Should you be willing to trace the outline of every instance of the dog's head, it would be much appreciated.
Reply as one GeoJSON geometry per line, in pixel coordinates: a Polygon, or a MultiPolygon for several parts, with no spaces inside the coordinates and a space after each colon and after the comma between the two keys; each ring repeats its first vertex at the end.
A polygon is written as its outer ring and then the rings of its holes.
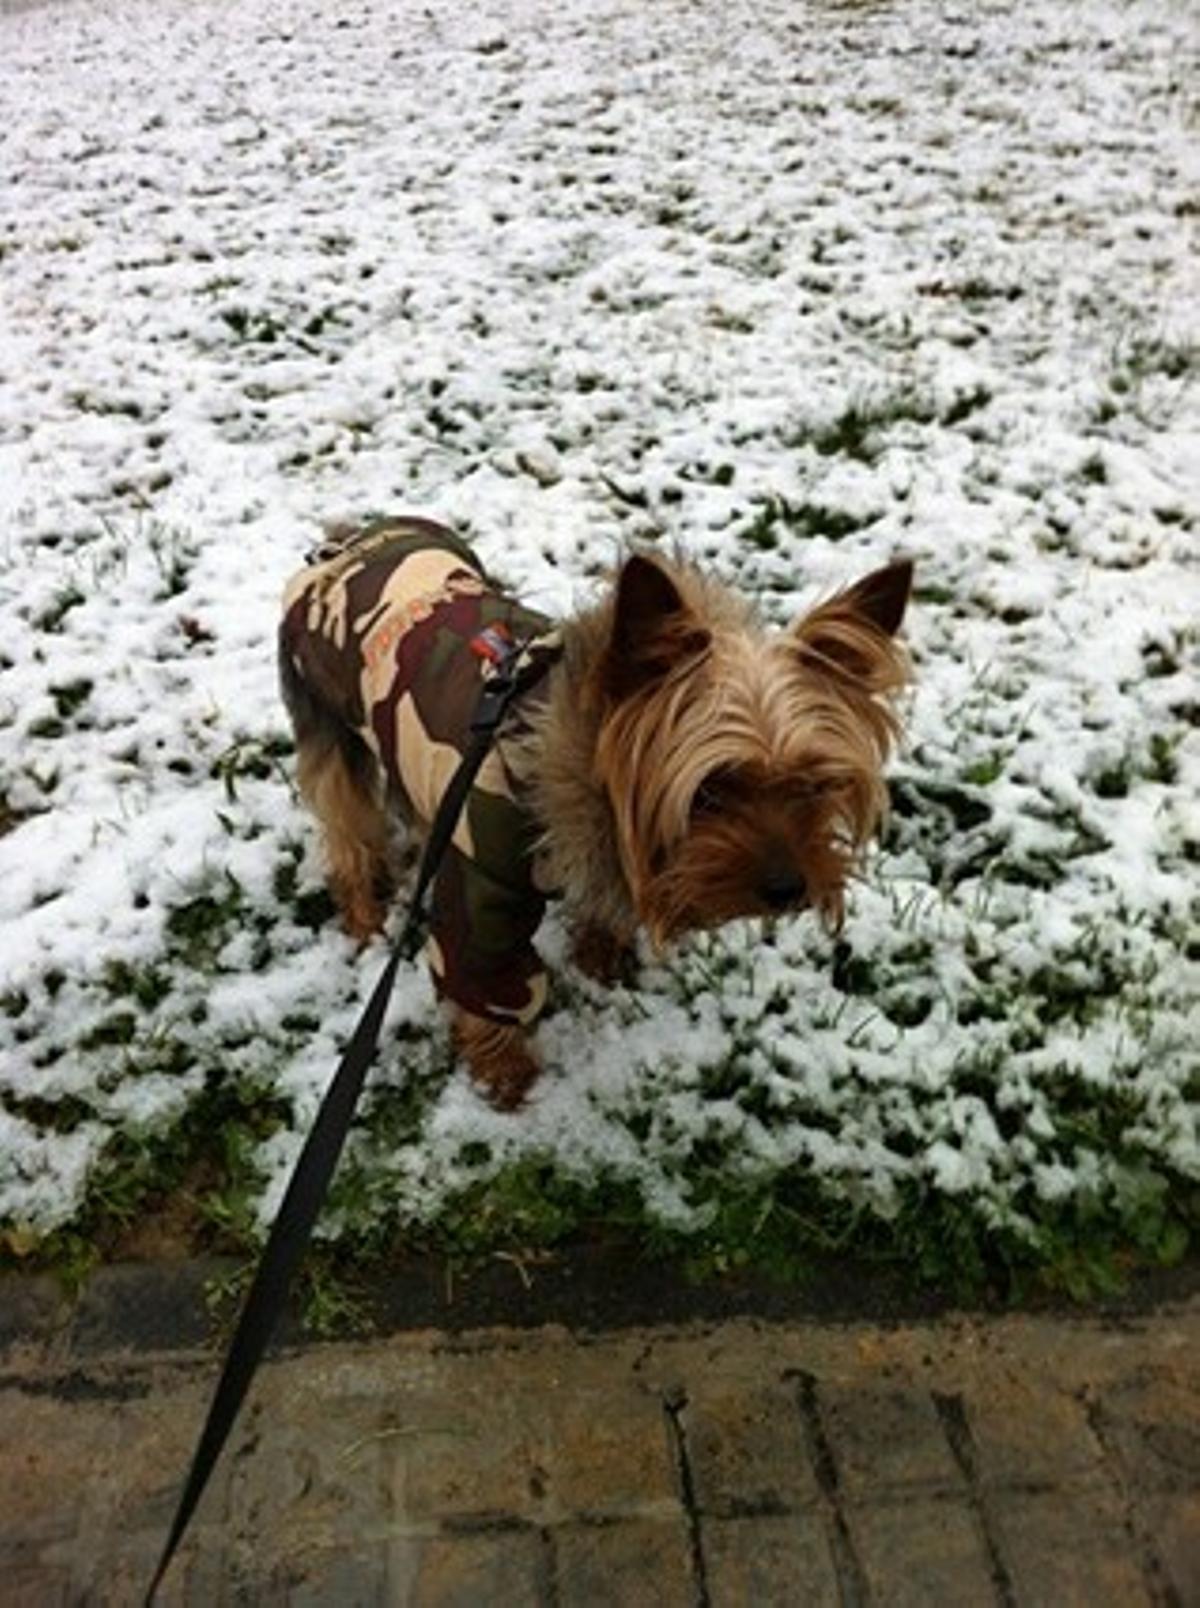
{"type": "Polygon", "coordinates": [[[597,672],[603,709],[596,763],[614,813],[620,856],[639,917],[655,943],[745,916],[776,916],[808,907],[835,929],[843,918],[845,886],[879,824],[887,800],[881,770],[899,731],[894,702],[909,677],[906,657],[895,639],[911,592],[912,566],[905,560],[882,568],[813,609],[784,632],[769,632],[729,593],[692,569],[637,554],[626,561],[617,581],[607,650],[597,672]]]}

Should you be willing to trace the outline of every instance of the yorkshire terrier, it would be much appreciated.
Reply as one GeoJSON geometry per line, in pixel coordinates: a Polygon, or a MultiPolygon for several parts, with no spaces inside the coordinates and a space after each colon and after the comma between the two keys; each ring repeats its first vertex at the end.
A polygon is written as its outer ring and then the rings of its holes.
{"type": "Polygon", "coordinates": [[[887,797],[881,771],[900,729],[895,704],[908,679],[907,659],[896,639],[912,586],[912,563],[895,561],[819,604],[784,631],[768,630],[740,597],[692,565],[639,551],[626,558],[602,601],[558,625],[507,597],[456,534],[428,520],[396,518],[334,533],[286,587],[280,639],[281,683],[295,729],[300,790],[322,825],[333,893],[350,933],[362,939],[383,928],[390,869],[389,822],[395,814],[426,831],[467,742],[483,680],[513,655],[533,682],[509,711],[468,797],[432,891],[429,957],[436,990],[451,1006],[455,1038],[475,1081],[499,1109],[519,1107],[540,1070],[531,1034],[546,996],[546,977],[532,941],[548,896],[562,894],[572,926],[574,959],[587,974],[609,981],[628,974],[639,928],[657,951],[682,935],[745,917],[776,917],[809,908],[833,931],[843,920],[845,890],[881,820],[887,797]]]}

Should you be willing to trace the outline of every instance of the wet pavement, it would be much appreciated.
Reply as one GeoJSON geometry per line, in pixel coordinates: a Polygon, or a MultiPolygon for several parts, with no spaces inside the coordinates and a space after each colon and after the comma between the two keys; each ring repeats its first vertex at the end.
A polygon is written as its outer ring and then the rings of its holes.
{"type": "MultiPolygon", "coordinates": [[[[165,1604],[427,1605],[860,1604],[1185,1604],[1200,1601],[1200,1301],[1186,1280],[1166,1296],[1094,1314],[814,1313],[795,1298],[766,1317],[727,1297],[725,1316],[660,1276],[656,1322],[611,1291],[607,1303],[595,1268],[574,1271],[574,1288],[542,1269],[506,1267],[481,1289],[427,1291],[443,1321],[410,1325],[361,1341],[288,1344],[265,1364],[160,1599],[165,1604]],[[510,1322],[494,1321],[505,1289],[510,1322]],[[564,1322],[571,1305],[588,1322],[564,1322]]],[[[0,1284],[0,1604],[134,1604],[149,1583],[216,1370],[200,1296],[205,1266],[106,1269],[72,1305],[44,1280],[0,1284]]]]}

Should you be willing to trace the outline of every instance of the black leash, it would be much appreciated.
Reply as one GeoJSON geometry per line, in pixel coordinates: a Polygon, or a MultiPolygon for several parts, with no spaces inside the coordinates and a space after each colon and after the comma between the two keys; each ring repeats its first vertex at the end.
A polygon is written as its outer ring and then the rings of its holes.
{"type": "Polygon", "coordinates": [[[471,738],[439,806],[426,843],[404,927],[346,1049],[301,1152],[271,1230],[237,1324],[163,1552],[144,1601],[150,1606],[182,1539],[233,1424],[283,1306],[294,1273],[303,1256],[340,1155],[368,1069],[375,1058],[382,1022],[400,961],[411,956],[427,920],[425,900],[476,775],[492,745],[498,726],[511,703],[549,669],[549,660],[540,656],[521,669],[520,660],[526,644],[514,645],[494,674],[485,681],[472,723],[471,738]]]}

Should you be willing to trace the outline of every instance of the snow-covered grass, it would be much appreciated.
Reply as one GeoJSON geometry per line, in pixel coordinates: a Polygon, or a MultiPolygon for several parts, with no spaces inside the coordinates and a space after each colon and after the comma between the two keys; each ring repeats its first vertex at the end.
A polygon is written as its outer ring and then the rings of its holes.
{"type": "MultiPolygon", "coordinates": [[[[279,586],[326,518],[405,508],[447,518],[534,604],[564,611],[588,596],[625,540],[680,543],[784,621],[815,596],[902,549],[919,564],[910,638],[919,674],[889,832],[837,946],[807,922],[704,939],[609,995],[560,966],[543,1083],[520,1117],[491,1113],[454,1065],[421,969],[402,972],[388,1037],[322,1231],[345,1246],[380,1251],[403,1225],[459,1248],[526,1245],[604,1220],[717,1265],[750,1259],[794,1267],[814,1248],[889,1254],[939,1276],[1025,1265],[1075,1283],[1106,1274],[1117,1251],[1178,1255],[1199,1188],[1197,590],[1197,29],[1186,2],[692,5],[683,0],[379,0],[375,3],[69,0],[0,14],[0,604],[0,1219],[9,1251],[123,1246],[160,1215],[212,1240],[252,1238],[270,1211],[384,951],[357,954],[331,921],[274,685],[273,640],[279,586]]],[[[561,964],[563,935],[551,920],[543,947],[561,964]]]]}

